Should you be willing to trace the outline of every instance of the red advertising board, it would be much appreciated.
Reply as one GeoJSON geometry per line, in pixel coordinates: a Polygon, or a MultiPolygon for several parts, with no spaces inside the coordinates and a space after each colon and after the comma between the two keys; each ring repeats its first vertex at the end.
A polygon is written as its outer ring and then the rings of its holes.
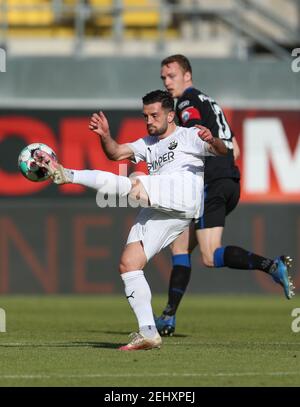
{"type": "Polygon", "coordinates": [[[275,111],[253,110],[227,110],[227,115],[241,148],[241,154],[238,163],[242,176],[242,187],[241,202],[285,203],[290,202],[300,202],[300,111],[275,111]]]}
{"type": "MultiPolygon", "coordinates": [[[[22,111],[1,111],[0,116],[0,196],[27,196],[39,194],[49,194],[49,183],[30,183],[18,172],[16,164],[18,153],[23,146],[35,142],[43,142],[52,147],[57,153],[62,163],[68,168],[96,168],[117,173],[121,172],[146,171],[144,164],[137,166],[125,162],[121,163],[112,162],[107,159],[101,149],[99,141],[96,136],[88,130],[89,112],[85,111],[26,111],[22,111]]],[[[294,110],[243,110],[225,109],[227,118],[235,134],[241,149],[241,155],[237,163],[240,168],[242,176],[242,189],[241,202],[285,203],[300,202],[300,111],[294,110]]],[[[145,135],[145,126],[139,111],[107,111],[111,125],[111,129],[114,136],[120,143],[128,142],[145,135]]],[[[59,195],[64,196],[79,196],[85,193],[84,187],[74,185],[67,185],[60,188],[59,195]]]]}

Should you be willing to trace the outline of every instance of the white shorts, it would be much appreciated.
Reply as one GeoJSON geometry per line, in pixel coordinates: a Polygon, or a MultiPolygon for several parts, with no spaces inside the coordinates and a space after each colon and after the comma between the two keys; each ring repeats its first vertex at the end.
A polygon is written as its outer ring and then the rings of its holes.
{"type": "Polygon", "coordinates": [[[175,218],[167,213],[150,208],[144,208],[139,213],[136,219],[135,223],[131,229],[127,240],[127,244],[138,241],[141,241],[148,261],[156,254],[171,243],[189,226],[191,219],[185,218],[175,218]]]}
{"type": "Polygon", "coordinates": [[[203,177],[186,171],[184,172],[178,172],[171,174],[140,176],[137,177],[142,183],[149,197],[151,207],[170,214],[170,216],[185,218],[198,218],[202,216],[204,204],[204,193],[203,195],[204,186],[203,177]]]}

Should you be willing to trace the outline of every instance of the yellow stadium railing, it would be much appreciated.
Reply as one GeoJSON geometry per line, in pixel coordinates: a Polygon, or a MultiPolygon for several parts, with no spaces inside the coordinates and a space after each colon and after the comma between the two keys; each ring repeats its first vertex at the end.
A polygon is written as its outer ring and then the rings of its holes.
{"type": "Polygon", "coordinates": [[[145,37],[158,38],[161,19],[161,2],[156,0],[56,0],[0,0],[0,4],[5,1],[5,7],[0,6],[0,25],[6,28],[8,36],[75,36],[79,26],[84,36],[114,36],[117,30],[124,37],[138,38],[145,37]]]}

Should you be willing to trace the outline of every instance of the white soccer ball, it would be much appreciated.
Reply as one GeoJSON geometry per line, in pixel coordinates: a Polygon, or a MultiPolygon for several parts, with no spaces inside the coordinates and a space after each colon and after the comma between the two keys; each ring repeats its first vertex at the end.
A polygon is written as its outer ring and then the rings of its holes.
{"type": "Polygon", "coordinates": [[[44,181],[49,178],[49,174],[47,170],[38,166],[33,157],[33,155],[36,150],[40,150],[45,152],[49,154],[53,158],[57,161],[57,158],[55,153],[50,147],[45,144],[41,143],[34,143],[27,146],[23,149],[19,155],[18,160],[18,166],[20,170],[24,177],[31,181],[36,182],[44,181]]]}

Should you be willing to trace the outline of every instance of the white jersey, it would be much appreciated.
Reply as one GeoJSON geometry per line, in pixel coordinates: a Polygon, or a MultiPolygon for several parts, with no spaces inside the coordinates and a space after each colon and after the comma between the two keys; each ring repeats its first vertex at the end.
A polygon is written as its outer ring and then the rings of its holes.
{"type": "Polygon", "coordinates": [[[169,136],[161,140],[156,136],[149,136],[140,139],[128,145],[134,154],[133,162],[146,161],[150,176],[138,176],[147,191],[150,200],[151,206],[172,213],[175,217],[198,218],[203,214],[204,155],[215,155],[210,152],[208,143],[204,142],[198,135],[199,129],[195,128],[190,128],[176,127],[176,130],[169,136]]]}
{"type": "Polygon", "coordinates": [[[171,174],[175,172],[189,171],[195,174],[203,176],[204,168],[204,155],[215,155],[209,151],[209,145],[198,136],[199,129],[194,127],[190,128],[179,127],[169,136],[161,140],[156,136],[149,136],[140,139],[132,143],[127,143],[134,154],[134,162],[146,161],[148,169],[150,175],[165,174],[171,174]]]}

